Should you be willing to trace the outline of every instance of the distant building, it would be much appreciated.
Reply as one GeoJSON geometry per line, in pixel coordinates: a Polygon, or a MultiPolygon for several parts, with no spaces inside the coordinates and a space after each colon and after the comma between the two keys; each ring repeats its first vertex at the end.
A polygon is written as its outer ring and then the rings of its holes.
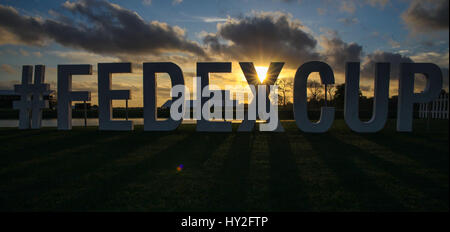
{"type": "MultiPolygon", "coordinates": [[[[16,94],[14,90],[0,90],[0,108],[12,109],[13,107],[13,102],[16,101],[20,100],[20,95],[16,94]]],[[[49,108],[53,110],[56,106],[56,100],[55,91],[51,91],[47,94],[44,94],[44,99],[49,101],[49,108]]]]}
{"type": "Polygon", "coordinates": [[[0,90],[0,108],[8,108],[12,109],[13,107],[13,102],[16,101],[20,100],[20,96],[16,94],[14,90],[0,90]]]}

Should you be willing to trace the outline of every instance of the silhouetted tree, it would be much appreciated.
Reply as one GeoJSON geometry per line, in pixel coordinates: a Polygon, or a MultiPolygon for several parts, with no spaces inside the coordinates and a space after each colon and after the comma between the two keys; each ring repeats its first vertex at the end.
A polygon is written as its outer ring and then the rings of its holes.
{"type": "Polygon", "coordinates": [[[334,98],[335,92],[336,90],[335,85],[331,84],[329,85],[327,85],[327,91],[328,101],[332,103],[334,98]]]}
{"type": "Polygon", "coordinates": [[[323,88],[319,82],[315,81],[310,81],[312,82],[309,82],[307,86],[308,86],[309,94],[310,101],[318,102],[319,101],[321,97],[323,92],[323,88]]]}
{"type": "Polygon", "coordinates": [[[275,84],[278,85],[278,91],[280,98],[280,99],[279,103],[284,106],[286,106],[287,100],[287,94],[292,91],[293,84],[292,80],[280,79],[278,79],[275,84]]]}

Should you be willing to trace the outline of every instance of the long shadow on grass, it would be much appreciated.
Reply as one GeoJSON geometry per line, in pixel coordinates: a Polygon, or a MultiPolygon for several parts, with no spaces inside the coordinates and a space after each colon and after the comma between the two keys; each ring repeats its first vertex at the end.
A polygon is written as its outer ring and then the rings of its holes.
{"type": "MultiPolygon", "coordinates": [[[[408,137],[416,136],[414,134],[410,134],[406,135],[393,133],[393,134],[382,133],[380,134],[372,134],[362,135],[360,136],[371,141],[383,147],[387,147],[397,154],[405,156],[422,164],[428,167],[438,169],[438,170],[447,174],[449,173],[449,153],[434,149],[428,146],[424,146],[410,141],[409,142],[408,137]]],[[[447,143],[440,143],[441,146],[448,146],[448,140],[447,143]]]]}
{"type": "Polygon", "coordinates": [[[270,192],[271,208],[275,211],[305,211],[311,209],[310,203],[303,186],[299,173],[295,158],[292,151],[288,136],[284,133],[270,133],[267,141],[270,153],[270,192]]]}
{"type": "Polygon", "coordinates": [[[230,149],[225,158],[222,168],[214,178],[217,185],[211,189],[209,196],[214,200],[208,205],[210,206],[209,210],[218,211],[244,211],[247,207],[246,202],[248,186],[248,179],[250,164],[250,158],[254,135],[253,133],[235,133],[233,139],[230,149]]]}
{"type": "MultiPolygon", "coordinates": [[[[104,133],[96,139],[89,140],[90,146],[80,150],[68,151],[52,160],[38,165],[33,165],[23,169],[5,173],[1,177],[3,183],[12,182],[8,185],[9,199],[3,207],[13,209],[22,207],[25,209],[40,208],[39,203],[46,204],[46,202],[29,202],[33,199],[49,191],[69,185],[74,182],[80,181],[81,178],[103,166],[113,160],[124,156],[138,149],[142,146],[147,146],[157,141],[157,138],[164,138],[168,133],[146,134],[139,132],[131,133],[123,132],[119,134],[115,132],[110,133],[104,133]],[[16,178],[32,179],[30,181],[19,184],[15,183],[16,178]],[[114,140],[100,140],[100,138],[109,138],[114,136],[114,140]]],[[[78,145],[75,139],[65,145],[76,148],[78,145]]],[[[68,188],[67,194],[71,193],[68,188]]],[[[66,139],[70,139],[69,135],[66,139]]]]}
{"type": "MultiPolygon", "coordinates": [[[[105,162],[109,159],[113,159],[119,155],[127,154],[126,152],[153,142],[157,138],[164,137],[164,134],[154,134],[146,136],[138,132],[128,133],[130,132],[106,132],[100,133],[95,131],[93,132],[75,133],[66,134],[59,139],[55,140],[50,140],[53,145],[49,146],[38,147],[29,152],[28,159],[24,160],[26,163],[21,164],[19,167],[5,173],[6,177],[11,174],[16,177],[24,175],[28,173],[38,173],[42,174],[48,172],[65,172],[70,171],[77,173],[87,168],[100,162],[105,162]]],[[[15,161],[20,164],[21,160],[15,161]]],[[[4,178],[3,173],[0,177],[4,178]]]]}
{"type": "MultiPolygon", "coordinates": [[[[362,152],[357,154],[358,158],[362,159],[368,163],[372,166],[378,169],[390,174],[397,179],[404,185],[417,190],[425,195],[422,202],[418,202],[419,205],[421,205],[430,210],[434,210],[429,207],[436,207],[436,206],[429,206],[426,204],[432,200],[436,200],[442,203],[438,207],[444,207],[440,209],[448,209],[449,198],[448,197],[448,184],[446,188],[442,187],[435,183],[435,181],[430,179],[425,176],[414,173],[405,169],[405,167],[392,163],[367,152],[362,152]]],[[[357,139],[364,139],[367,135],[358,135],[357,139]]],[[[349,146],[354,146],[342,140],[341,141],[349,146]]]]}
{"type": "MultiPolygon", "coordinates": [[[[136,164],[120,168],[113,176],[101,181],[90,184],[87,192],[76,198],[69,201],[63,202],[60,206],[62,210],[100,210],[112,207],[110,200],[114,198],[117,193],[124,189],[129,185],[139,180],[143,175],[147,180],[154,178],[159,171],[169,169],[173,170],[179,163],[185,161],[185,166],[192,168],[200,167],[229,134],[203,133],[197,133],[195,134],[190,134],[182,140],[175,144],[171,144],[167,149],[157,153],[150,157],[140,161],[136,164]]],[[[160,190],[159,193],[163,194],[167,191],[160,190]]],[[[166,196],[155,196],[162,199],[166,196]]],[[[167,182],[166,187],[172,184],[167,182]]],[[[167,208],[171,207],[169,204],[167,208]]]]}
{"type": "Polygon", "coordinates": [[[29,137],[40,136],[49,134],[58,132],[55,128],[42,128],[38,130],[32,129],[34,130],[28,130],[10,129],[0,130],[0,139],[2,142],[11,142],[9,141],[28,139],[29,137]]]}
{"type": "Polygon", "coordinates": [[[340,205],[336,205],[336,210],[344,210],[346,209],[368,211],[400,211],[405,209],[396,199],[389,195],[377,186],[373,179],[366,174],[362,169],[355,164],[354,159],[359,156],[371,156],[369,154],[355,146],[344,143],[337,139],[329,132],[324,134],[309,134],[305,136],[313,148],[329,168],[333,170],[337,177],[340,185],[343,187],[343,191],[347,192],[355,199],[348,199],[340,205]]]}
{"type": "MultiPolygon", "coordinates": [[[[94,143],[100,140],[115,134],[107,134],[96,131],[62,131],[50,130],[42,134],[38,134],[30,133],[34,137],[26,138],[19,138],[5,142],[0,149],[3,152],[0,163],[0,167],[5,167],[14,163],[28,161],[45,156],[48,154],[67,149],[89,143],[94,143]]],[[[21,134],[21,131],[16,132],[21,134]]]]}

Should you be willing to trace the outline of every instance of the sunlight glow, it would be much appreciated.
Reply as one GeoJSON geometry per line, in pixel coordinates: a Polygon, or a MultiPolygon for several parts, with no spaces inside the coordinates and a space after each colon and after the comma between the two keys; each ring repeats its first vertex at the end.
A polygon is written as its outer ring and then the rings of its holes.
{"type": "Polygon", "coordinates": [[[268,68],[269,67],[260,66],[256,66],[255,69],[257,73],[259,79],[262,84],[265,79],[267,74],[268,68]]]}

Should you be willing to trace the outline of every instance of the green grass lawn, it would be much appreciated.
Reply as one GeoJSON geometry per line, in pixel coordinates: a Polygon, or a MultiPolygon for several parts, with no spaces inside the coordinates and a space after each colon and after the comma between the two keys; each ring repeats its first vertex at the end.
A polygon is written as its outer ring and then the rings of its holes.
{"type": "Polygon", "coordinates": [[[395,133],[395,121],[390,121],[382,132],[374,134],[360,134],[351,132],[342,120],[337,120],[330,132],[322,134],[307,134],[299,131],[294,122],[283,122],[287,133],[201,133],[195,132],[195,125],[183,125],[177,131],[160,133],[146,132],[139,125],[134,132],[99,132],[96,127],[75,128],[71,131],[58,131],[54,128],[22,131],[15,129],[0,129],[0,211],[33,211],[38,210],[75,211],[84,210],[135,211],[449,211],[449,158],[448,121],[432,121],[428,132],[425,121],[416,120],[413,133],[395,133]],[[181,163],[185,167],[180,173],[175,169],[181,163]]]}

